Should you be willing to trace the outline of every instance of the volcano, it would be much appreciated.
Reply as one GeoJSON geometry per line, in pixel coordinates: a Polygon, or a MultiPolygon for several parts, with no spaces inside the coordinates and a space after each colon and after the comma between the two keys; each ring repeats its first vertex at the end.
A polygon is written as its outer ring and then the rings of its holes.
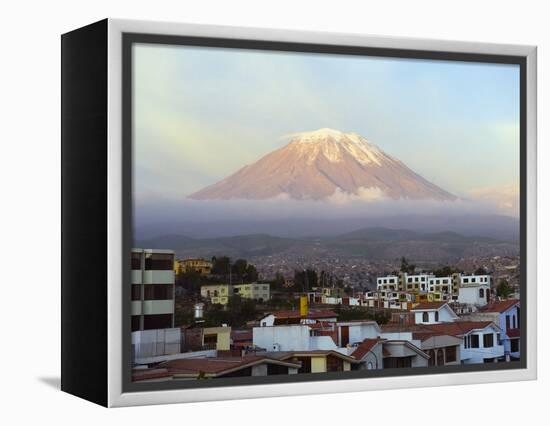
{"type": "Polygon", "coordinates": [[[393,199],[403,199],[449,201],[457,200],[455,196],[427,180],[412,170],[399,160],[389,155],[363,137],[355,133],[346,133],[332,129],[324,128],[319,130],[289,135],[290,142],[222,180],[191,194],[189,198],[198,200],[215,199],[268,199],[282,196],[300,200],[322,200],[341,193],[366,198],[386,197],[393,199]]]}

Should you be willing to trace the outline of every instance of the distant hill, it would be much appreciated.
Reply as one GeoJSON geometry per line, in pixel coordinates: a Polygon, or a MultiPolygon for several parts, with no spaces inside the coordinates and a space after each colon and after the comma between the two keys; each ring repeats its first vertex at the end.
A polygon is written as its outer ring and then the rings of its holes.
{"type": "Polygon", "coordinates": [[[454,232],[423,233],[408,230],[375,227],[359,229],[355,231],[332,237],[289,238],[277,237],[265,234],[256,234],[228,237],[199,239],[185,236],[171,235],[136,241],[136,247],[174,249],[179,257],[190,257],[199,256],[208,257],[224,255],[248,258],[281,254],[293,256],[365,256],[374,259],[393,259],[403,256],[416,260],[451,261],[470,256],[515,255],[519,252],[518,244],[487,237],[467,236],[454,232]]]}

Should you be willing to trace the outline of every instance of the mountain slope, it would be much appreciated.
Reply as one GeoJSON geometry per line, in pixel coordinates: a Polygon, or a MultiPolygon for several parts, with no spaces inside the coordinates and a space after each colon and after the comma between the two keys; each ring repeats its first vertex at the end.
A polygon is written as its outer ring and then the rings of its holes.
{"type": "Polygon", "coordinates": [[[395,199],[404,198],[414,199],[455,200],[455,196],[428,181],[410,169],[402,162],[390,156],[364,138],[354,133],[345,133],[330,129],[321,129],[316,131],[295,134],[287,145],[268,154],[251,165],[244,167],[232,175],[189,196],[194,199],[265,199],[277,197],[282,194],[295,199],[323,199],[329,197],[338,191],[369,198],[384,196],[395,199]]]}

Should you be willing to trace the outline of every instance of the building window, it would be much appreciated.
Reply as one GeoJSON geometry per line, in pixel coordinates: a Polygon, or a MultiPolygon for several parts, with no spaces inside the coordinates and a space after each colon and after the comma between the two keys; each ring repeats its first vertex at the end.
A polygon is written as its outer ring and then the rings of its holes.
{"type": "Polygon", "coordinates": [[[205,334],[204,337],[204,345],[216,345],[218,341],[218,335],[216,334],[205,334]]]}
{"type": "Polygon", "coordinates": [[[497,345],[502,345],[501,336],[501,334],[499,333],[497,333],[497,345]]]}
{"type": "Polygon", "coordinates": [[[510,342],[510,349],[512,353],[519,352],[519,339],[512,339],[510,342]]]}
{"type": "Polygon", "coordinates": [[[173,318],[172,314],[160,314],[156,315],[144,315],[144,329],[147,330],[155,329],[172,328],[172,318],[173,318]]]}
{"type": "Polygon", "coordinates": [[[445,362],[448,363],[452,362],[456,362],[456,348],[455,346],[445,347],[445,362]]]}
{"type": "Polygon", "coordinates": [[[131,258],[131,269],[134,270],[140,270],[141,268],[141,253],[132,253],[131,258]]]}
{"type": "Polygon", "coordinates": [[[428,312],[423,312],[422,317],[422,322],[429,322],[429,316],[428,312]]]}
{"type": "Polygon", "coordinates": [[[483,334],[483,343],[484,347],[493,347],[494,345],[494,337],[493,333],[483,334]]]}
{"type": "Polygon", "coordinates": [[[470,347],[473,348],[479,348],[479,335],[475,334],[470,336],[470,347]]]}
{"type": "Polygon", "coordinates": [[[484,289],[480,288],[482,289],[479,289],[479,297],[482,298],[484,297],[484,289]]]}
{"type": "Polygon", "coordinates": [[[146,254],[145,265],[145,270],[172,270],[174,263],[174,258],[173,254],[155,253],[150,254],[146,254]]]}
{"type": "Polygon", "coordinates": [[[140,316],[138,315],[133,315],[131,318],[131,328],[132,332],[135,331],[139,331],[140,329],[140,316]]]}
{"type": "Polygon", "coordinates": [[[141,285],[132,285],[131,288],[132,299],[133,301],[137,301],[141,300],[141,285]]]}
{"type": "Polygon", "coordinates": [[[516,317],[514,316],[512,316],[512,326],[515,330],[516,326],[516,317]]]}
{"type": "Polygon", "coordinates": [[[464,347],[465,349],[470,348],[471,342],[470,336],[465,336],[463,337],[464,343],[464,347]]]}
{"type": "Polygon", "coordinates": [[[169,284],[154,284],[152,285],[144,285],[144,300],[173,300],[173,285],[169,284]]]}
{"type": "Polygon", "coordinates": [[[469,279],[468,278],[464,278],[463,281],[465,284],[469,283],[469,279]]]}
{"type": "Polygon", "coordinates": [[[506,326],[506,330],[510,329],[510,316],[506,315],[505,318],[506,326]]]}
{"type": "Polygon", "coordinates": [[[439,313],[437,310],[435,313],[435,322],[438,322],[439,320],[439,313]]]}

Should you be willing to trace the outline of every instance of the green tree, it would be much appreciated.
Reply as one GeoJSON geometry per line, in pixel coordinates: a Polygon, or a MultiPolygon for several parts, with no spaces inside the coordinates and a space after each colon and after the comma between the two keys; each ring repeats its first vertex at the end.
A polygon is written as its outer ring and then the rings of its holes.
{"type": "Polygon", "coordinates": [[[414,273],[416,266],[412,264],[409,264],[408,260],[404,257],[403,258],[402,256],[401,261],[400,271],[406,273],[414,273]]]}
{"type": "Polygon", "coordinates": [[[483,267],[479,267],[475,270],[474,274],[477,275],[485,275],[487,274],[487,270],[483,267]]]}
{"type": "Polygon", "coordinates": [[[461,272],[457,269],[447,265],[433,271],[434,275],[437,277],[445,277],[450,276],[454,273],[461,272]]]}
{"type": "Polygon", "coordinates": [[[233,277],[233,283],[244,283],[244,279],[246,274],[247,268],[248,265],[246,260],[244,259],[237,259],[231,266],[233,277]]]}
{"type": "Polygon", "coordinates": [[[497,296],[504,298],[506,298],[512,294],[513,290],[507,280],[503,279],[502,278],[498,285],[496,291],[497,296]]]}
{"type": "Polygon", "coordinates": [[[229,276],[231,259],[225,255],[220,257],[213,257],[212,259],[213,263],[211,271],[212,274],[221,276],[225,278],[225,279],[229,276]]]}
{"type": "Polygon", "coordinates": [[[199,273],[194,270],[189,270],[189,271],[178,274],[176,278],[176,286],[181,286],[185,288],[190,294],[195,295],[200,294],[200,288],[203,283],[203,278],[199,273]]]}
{"type": "Polygon", "coordinates": [[[309,291],[313,287],[317,287],[318,279],[316,271],[310,268],[305,269],[307,270],[295,270],[294,280],[295,282],[295,288],[302,291],[309,291]]]}
{"type": "Polygon", "coordinates": [[[256,282],[258,279],[258,274],[257,270],[255,266],[251,264],[248,264],[246,270],[246,282],[249,283],[256,282]]]}

